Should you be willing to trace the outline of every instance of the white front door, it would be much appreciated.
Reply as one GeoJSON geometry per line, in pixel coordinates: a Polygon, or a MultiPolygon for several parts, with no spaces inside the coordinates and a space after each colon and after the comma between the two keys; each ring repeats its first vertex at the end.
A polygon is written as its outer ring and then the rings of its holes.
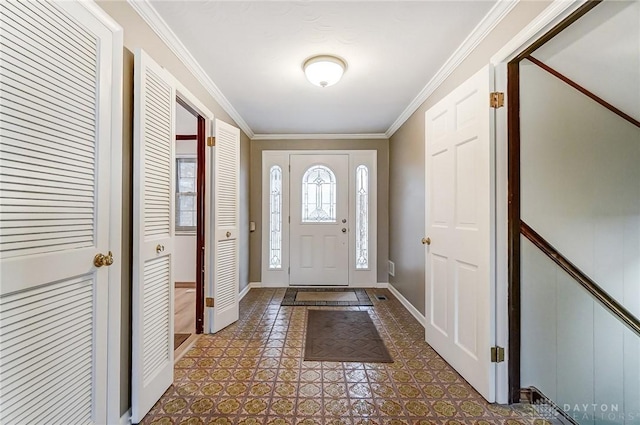
{"type": "Polygon", "coordinates": [[[174,215],[175,115],[176,95],[174,79],[142,50],[138,50],[135,55],[134,94],[134,160],[132,302],[132,423],[138,423],[173,382],[174,342],[174,290],[173,267],[174,215]]]}
{"type": "Polygon", "coordinates": [[[113,54],[122,55],[122,39],[115,37],[112,25],[92,13],[89,8],[76,2],[1,2],[0,7],[0,53],[2,57],[0,93],[0,378],[0,424],[108,423],[107,411],[109,374],[119,374],[119,370],[107,371],[108,333],[112,327],[118,329],[112,336],[119,340],[119,305],[109,312],[111,303],[119,303],[109,296],[121,282],[121,221],[121,141],[120,114],[119,74],[123,70],[113,54]]]}
{"type": "Polygon", "coordinates": [[[292,154],[290,158],[290,268],[290,285],[349,285],[349,223],[349,154],[310,155],[304,154],[292,154]]]}
{"type": "Polygon", "coordinates": [[[494,337],[493,306],[493,268],[491,264],[493,185],[491,170],[493,157],[492,122],[493,113],[489,106],[489,96],[492,79],[490,68],[485,67],[426,112],[426,233],[431,242],[426,247],[426,341],[489,401],[493,403],[495,396],[495,368],[490,359],[490,349],[494,337]]]}

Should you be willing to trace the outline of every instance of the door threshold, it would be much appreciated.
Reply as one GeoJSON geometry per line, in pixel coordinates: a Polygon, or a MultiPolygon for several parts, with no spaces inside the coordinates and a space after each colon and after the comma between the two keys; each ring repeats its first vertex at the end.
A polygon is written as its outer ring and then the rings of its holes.
{"type": "Polygon", "coordinates": [[[174,364],[176,363],[190,350],[202,334],[198,334],[192,333],[179,347],[174,350],[174,364]]]}

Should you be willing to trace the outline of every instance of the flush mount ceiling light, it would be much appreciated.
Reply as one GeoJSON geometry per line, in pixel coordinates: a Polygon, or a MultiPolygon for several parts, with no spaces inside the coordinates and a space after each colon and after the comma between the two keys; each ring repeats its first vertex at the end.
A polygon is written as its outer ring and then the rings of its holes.
{"type": "Polygon", "coordinates": [[[313,84],[322,87],[327,87],[336,84],[341,78],[346,68],[346,62],[334,56],[326,55],[321,55],[309,58],[304,62],[303,67],[307,79],[313,84]]]}

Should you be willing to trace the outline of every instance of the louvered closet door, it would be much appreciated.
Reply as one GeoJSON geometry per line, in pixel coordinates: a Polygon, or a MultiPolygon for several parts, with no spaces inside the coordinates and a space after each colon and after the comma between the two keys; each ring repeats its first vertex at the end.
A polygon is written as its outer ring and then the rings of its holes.
{"type": "Polygon", "coordinates": [[[85,424],[106,422],[108,287],[111,272],[118,275],[120,239],[110,240],[110,192],[121,198],[120,176],[113,176],[115,187],[111,187],[111,111],[113,99],[111,95],[113,34],[109,28],[78,3],[0,2],[0,9],[0,343],[0,424],[85,424]],[[94,255],[112,250],[117,265],[98,268],[93,265],[94,255]]]}
{"type": "Polygon", "coordinates": [[[151,59],[144,51],[138,50],[135,55],[134,106],[134,160],[133,241],[132,340],[132,422],[138,423],[173,382],[173,301],[174,293],[172,271],[173,267],[174,205],[174,151],[175,129],[174,124],[176,97],[173,78],[151,59]]]}
{"type": "Polygon", "coordinates": [[[216,332],[238,320],[239,314],[238,296],[239,288],[238,232],[239,228],[239,155],[240,133],[239,129],[216,119],[216,139],[214,172],[215,176],[215,185],[214,245],[214,307],[212,331],[216,332]]]}

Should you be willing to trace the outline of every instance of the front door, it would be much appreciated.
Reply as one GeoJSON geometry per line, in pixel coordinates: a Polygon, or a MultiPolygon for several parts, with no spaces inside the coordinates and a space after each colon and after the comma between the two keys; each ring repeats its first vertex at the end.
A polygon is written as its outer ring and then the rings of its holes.
{"type": "Polygon", "coordinates": [[[290,285],[349,285],[349,253],[348,249],[349,213],[348,203],[349,173],[349,156],[345,154],[312,155],[308,154],[291,154],[290,159],[291,172],[290,177],[290,285]]]}
{"type": "Polygon", "coordinates": [[[492,286],[494,282],[491,259],[492,242],[491,236],[493,188],[491,174],[491,166],[493,151],[491,139],[492,111],[488,103],[491,79],[490,67],[485,67],[426,112],[426,227],[428,239],[423,241],[426,245],[426,341],[470,383],[481,394],[492,403],[495,397],[495,368],[490,361],[490,347],[494,337],[492,286]]]}

